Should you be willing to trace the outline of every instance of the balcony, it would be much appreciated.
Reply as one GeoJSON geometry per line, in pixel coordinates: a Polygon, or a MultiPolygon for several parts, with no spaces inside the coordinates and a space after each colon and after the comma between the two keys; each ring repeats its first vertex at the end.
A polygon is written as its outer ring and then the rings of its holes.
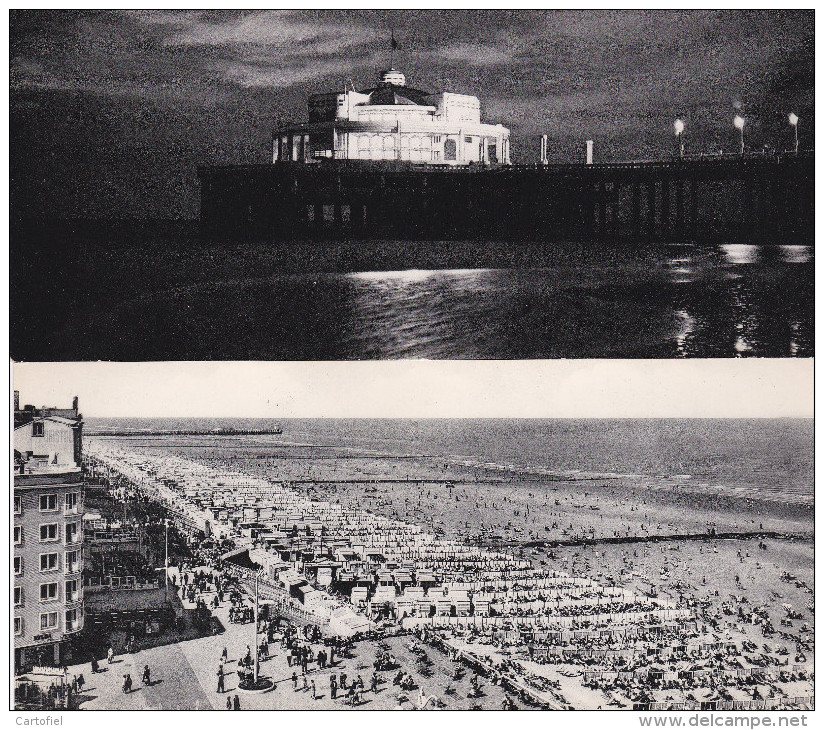
{"type": "Polygon", "coordinates": [[[71,574],[80,573],[82,569],[82,559],[76,560],[71,562],[67,561],[65,565],[65,574],[71,574]]]}
{"type": "Polygon", "coordinates": [[[83,618],[79,618],[72,621],[66,621],[64,633],[73,633],[82,630],[83,626],[83,618]]]}
{"type": "Polygon", "coordinates": [[[66,592],[65,599],[65,604],[71,604],[79,602],[83,599],[83,591],[79,589],[74,591],[66,592]]]}

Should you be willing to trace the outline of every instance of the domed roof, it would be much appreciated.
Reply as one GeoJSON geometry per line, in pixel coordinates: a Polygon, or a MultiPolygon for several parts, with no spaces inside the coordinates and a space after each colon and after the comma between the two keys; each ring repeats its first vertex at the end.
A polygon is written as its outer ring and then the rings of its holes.
{"type": "Polygon", "coordinates": [[[406,86],[406,78],[404,74],[394,69],[382,71],[380,83],[375,87],[363,90],[359,93],[368,94],[370,98],[368,105],[431,105],[429,92],[411,88],[406,86]]]}

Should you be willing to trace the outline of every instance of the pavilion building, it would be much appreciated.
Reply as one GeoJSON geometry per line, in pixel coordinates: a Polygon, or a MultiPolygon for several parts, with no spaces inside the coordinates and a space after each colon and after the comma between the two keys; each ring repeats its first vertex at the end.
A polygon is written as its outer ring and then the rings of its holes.
{"type": "Polygon", "coordinates": [[[408,87],[404,73],[391,69],[382,73],[380,81],[376,86],[360,91],[351,90],[313,95],[308,100],[308,123],[278,127],[273,134],[272,160],[308,163],[323,159],[385,161],[398,161],[427,165],[461,166],[510,164],[510,132],[505,126],[482,123],[479,99],[474,96],[447,92],[435,94],[408,87]]]}

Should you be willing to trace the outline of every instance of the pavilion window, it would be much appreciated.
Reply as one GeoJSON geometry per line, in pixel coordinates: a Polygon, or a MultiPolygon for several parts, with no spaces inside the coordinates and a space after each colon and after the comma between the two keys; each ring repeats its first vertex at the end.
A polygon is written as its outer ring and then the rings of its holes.
{"type": "Polygon", "coordinates": [[[455,161],[457,158],[457,145],[454,139],[451,138],[447,138],[444,143],[444,160],[449,161],[455,161]]]}

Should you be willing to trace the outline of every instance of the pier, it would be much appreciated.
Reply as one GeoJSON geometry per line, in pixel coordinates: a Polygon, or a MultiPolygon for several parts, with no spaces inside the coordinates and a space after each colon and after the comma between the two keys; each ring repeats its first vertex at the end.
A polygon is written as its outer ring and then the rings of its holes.
{"type": "Polygon", "coordinates": [[[310,164],[280,162],[273,164],[198,168],[201,187],[201,228],[204,238],[292,240],[311,239],[365,239],[436,240],[463,239],[552,241],[579,240],[627,240],[814,244],[814,157],[813,153],[778,155],[723,155],[654,161],[592,164],[470,166],[460,168],[397,162],[331,160],[310,164]]]}

